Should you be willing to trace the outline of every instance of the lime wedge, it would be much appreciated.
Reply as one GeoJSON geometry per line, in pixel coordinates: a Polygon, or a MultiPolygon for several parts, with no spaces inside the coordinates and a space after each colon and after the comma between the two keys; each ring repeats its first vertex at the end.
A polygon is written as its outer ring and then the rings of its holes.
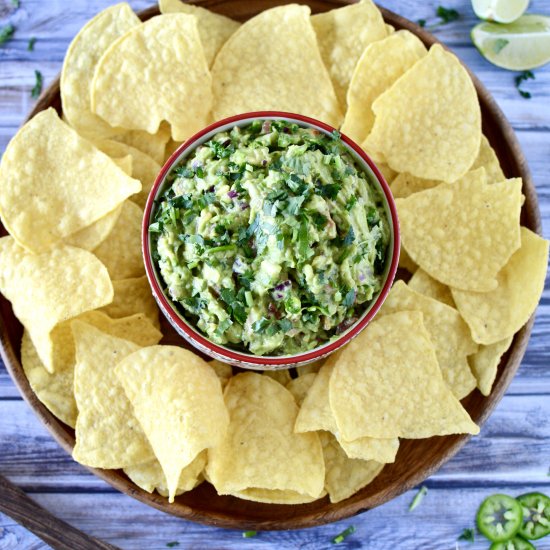
{"type": "Polygon", "coordinates": [[[484,22],[477,25],[471,30],[471,39],[475,46],[486,59],[495,65],[510,70],[527,70],[542,66],[550,61],[550,17],[532,14],[525,14],[512,23],[504,25],[496,23],[484,22]]]}
{"type": "Polygon", "coordinates": [[[529,4],[529,0],[472,0],[473,9],[476,15],[481,19],[502,23],[511,23],[520,17],[526,10],[529,4]]]}

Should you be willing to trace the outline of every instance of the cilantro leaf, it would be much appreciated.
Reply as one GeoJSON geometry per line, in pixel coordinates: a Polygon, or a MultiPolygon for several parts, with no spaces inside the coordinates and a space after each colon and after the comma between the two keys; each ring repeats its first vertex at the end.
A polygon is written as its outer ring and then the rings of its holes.
{"type": "Polygon", "coordinates": [[[531,99],[531,93],[521,89],[522,83],[530,79],[535,79],[535,75],[532,71],[526,70],[519,75],[515,77],[515,86],[521,96],[526,99],[531,99]]]}
{"type": "Polygon", "coordinates": [[[442,20],[442,25],[456,20],[460,18],[459,12],[453,9],[446,8],[442,6],[438,6],[436,11],[436,15],[442,20]]]}
{"type": "Polygon", "coordinates": [[[469,529],[464,529],[462,533],[458,538],[457,540],[465,541],[470,542],[474,542],[475,540],[475,530],[472,528],[467,528],[469,529]]]}
{"type": "Polygon", "coordinates": [[[342,301],[342,305],[346,307],[351,307],[355,303],[356,293],[354,289],[350,289],[352,290],[347,291],[342,301]]]}
{"type": "Polygon", "coordinates": [[[179,546],[180,543],[177,541],[167,542],[166,545],[167,547],[171,548],[179,546]]]}
{"type": "Polygon", "coordinates": [[[27,51],[34,51],[34,47],[37,40],[36,37],[31,37],[28,42],[27,49],[27,51]]]}
{"type": "Polygon", "coordinates": [[[332,184],[324,184],[317,186],[315,192],[320,196],[334,200],[337,196],[342,187],[340,184],[334,183],[332,184]]]}
{"type": "Polygon", "coordinates": [[[11,24],[6,25],[0,28],[0,44],[4,44],[6,42],[11,39],[15,31],[15,27],[11,24]]]}
{"type": "Polygon", "coordinates": [[[426,19],[419,19],[417,22],[418,25],[423,28],[426,26],[426,19]]]}
{"type": "Polygon", "coordinates": [[[31,91],[31,96],[34,100],[35,99],[39,97],[42,91],[43,81],[43,77],[41,72],[37,70],[35,70],[35,85],[31,91]]]}

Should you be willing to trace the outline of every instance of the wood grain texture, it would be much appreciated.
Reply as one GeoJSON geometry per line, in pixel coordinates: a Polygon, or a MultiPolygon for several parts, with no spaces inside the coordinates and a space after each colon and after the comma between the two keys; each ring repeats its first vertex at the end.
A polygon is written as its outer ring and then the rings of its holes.
{"type": "MultiPolygon", "coordinates": [[[[346,543],[350,548],[454,548],[456,537],[464,527],[470,526],[475,509],[485,494],[498,490],[519,493],[537,487],[548,486],[548,419],[550,384],[548,365],[550,321],[550,298],[547,285],[531,341],[521,368],[507,395],[478,438],[474,438],[456,457],[427,482],[431,492],[415,514],[407,514],[409,494],[353,519],[359,532],[346,543]]],[[[167,541],[178,540],[183,548],[240,548],[246,545],[256,548],[328,548],[332,537],[350,522],[290,533],[263,534],[255,540],[243,541],[239,532],[207,528],[170,518],[118,494],[70,460],[55,444],[24,405],[4,371],[0,369],[0,417],[6,416],[6,423],[0,422],[0,435],[5,428],[7,436],[0,439],[0,469],[33,493],[33,497],[71,523],[124,548],[164,548],[167,541]]],[[[89,2],[74,0],[70,3],[55,1],[36,2],[23,0],[17,24],[16,40],[0,50],[0,146],[5,144],[31,106],[27,93],[34,83],[34,68],[40,68],[49,83],[57,73],[68,42],[84,21],[111,2],[104,0],[89,2]],[[34,54],[26,52],[26,40],[34,34],[39,37],[34,54]]],[[[550,151],[550,110],[547,106],[550,93],[550,73],[548,69],[536,71],[537,81],[532,84],[533,101],[521,100],[513,86],[513,74],[493,68],[468,44],[468,32],[474,20],[467,0],[445,2],[465,15],[460,22],[439,29],[437,33],[474,71],[488,87],[511,122],[526,153],[537,186],[546,236],[550,220],[550,179],[548,173],[548,158],[550,151]]],[[[37,541],[6,518],[0,518],[0,548],[36,548],[37,541]]],[[[386,6],[412,19],[430,17],[438,3],[412,0],[381,2],[386,6]]],[[[532,11],[544,11],[546,3],[534,0],[532,11]]],[[[133,7],[142,8],[147,2],[132,2],[133,7]]],[[[486,548],[482,542],[467,548],[486,548]]]]}

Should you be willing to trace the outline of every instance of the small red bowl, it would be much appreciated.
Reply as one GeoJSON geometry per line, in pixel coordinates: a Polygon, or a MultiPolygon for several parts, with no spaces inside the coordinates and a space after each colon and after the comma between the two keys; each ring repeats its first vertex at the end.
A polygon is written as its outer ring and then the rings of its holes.
{"type": "Polygon", "coordinates": [[[284,356],[259,356],[235,350],[212,342],[178,311],[171,299],[165,292],[163,283],[151,254],[151,240],[148,228],[153,218],[155,201],[164,191],[166,178],[174,166],[187,156],[197,147],[209,140],[216,134],[230,129],[236,126],[246,126],[255,120],[284,120],[331,135],[336,130],[327,124],[302,115],[275,111],[260,111],[241,114],[221,120],[205,128],[186,141],[172,154],[159,173],[151,190],[146,204],[142,228],[142,248],[147,276],[154,296],[162,312],[178,333],[197,349],[215,359],[238,366],[258,370],[273,370],[303,365],[325,357],[344,345],[360,333],[375,316],[388,294],[394,279],[399,260],[400,240],[398,220],[394,200],[389,187],[375,164],[361,148],[343,133],[340,138],[348,150],[364,171],[372,175],[372,181],[377,184],[384,199],[391,232],[389,247],[392,253],[388,256],[382,289],[356,322],[336,339],[311,350],[297,354],[284,356]]]}

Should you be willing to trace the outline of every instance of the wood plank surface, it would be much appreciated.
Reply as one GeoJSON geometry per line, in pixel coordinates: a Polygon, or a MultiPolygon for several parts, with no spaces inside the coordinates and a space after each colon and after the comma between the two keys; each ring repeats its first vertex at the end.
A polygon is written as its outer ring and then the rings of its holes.
{"type": "MultiPolygon", "coordinates": [[[[411,514],[407,508],[415,492],[410,492],[381,507],[344,522],[302,531],[262,533],[252,539],[243,539],[240,532],[205,527],[165,515],[118,493],[74,462],[59,448],[20,397],[4,368],[0,364],[0,472],[27,491],[40,504],[64,520],[94,536],[127,549],[167,549],[167,543],[178,542],[177,548],[270,549],[312,549],[335,548],[330,539],[352,523],[358,530],[341,546],[346,548],[391,549],[484,549],[489,545],[479,537],[474,544],[456,541],[463,528],[472,527],[476,508],[484,497],[495,492],[508,492],[513,495],[532,490],[550,491],[550,280],[549,276],[529,346],[522,365],[508,392],[478,437],[472,439],[456,457],[426,482],[429,492],[421,505],[411,514]]],[[[4,148],[33,104],[30,95],[36,68],[43,73],[45,86],[58,74],[68,43],[86,20],[114,1],[108,0],[23,0],[16,11],[10,0],[0,0],[0,25],[10,21],[17,29],[13,40],[0,47],[0,152],[4,148]],[[35,52],[26,51],[30,37],[37,37],[35,52]]],[[[483,59],[469,41],[469,31],[476,21],[468,0],[447,0],[443,5],[459,10],[460,21],[439,27],[434,33],[449,45],[471,68],[494,96],[516,131],[529,163],[538,192],[545,236],[550,237],[550,67],[535,70],[536,80],[527,84],[534,97],[530,100],[521,99],[514,86],[514,73],[497,69],[483,59]]],[[[47,548],[43,543],[5,516],[0,515],[0,550],[47,548]]],[[[382,5],[412,20],[433,18],[439,1],[407,0],[381,0],[382,5]]],[[[530,12],[550,14],[550,3],[546,0],[532,0],[530,12]]],[[[153,3],[141,0],[129,2],[136,11],[148,7],[153,3]]],[[[537,549],[550,549],[550,540],[538,542],[537,549]]]]}

